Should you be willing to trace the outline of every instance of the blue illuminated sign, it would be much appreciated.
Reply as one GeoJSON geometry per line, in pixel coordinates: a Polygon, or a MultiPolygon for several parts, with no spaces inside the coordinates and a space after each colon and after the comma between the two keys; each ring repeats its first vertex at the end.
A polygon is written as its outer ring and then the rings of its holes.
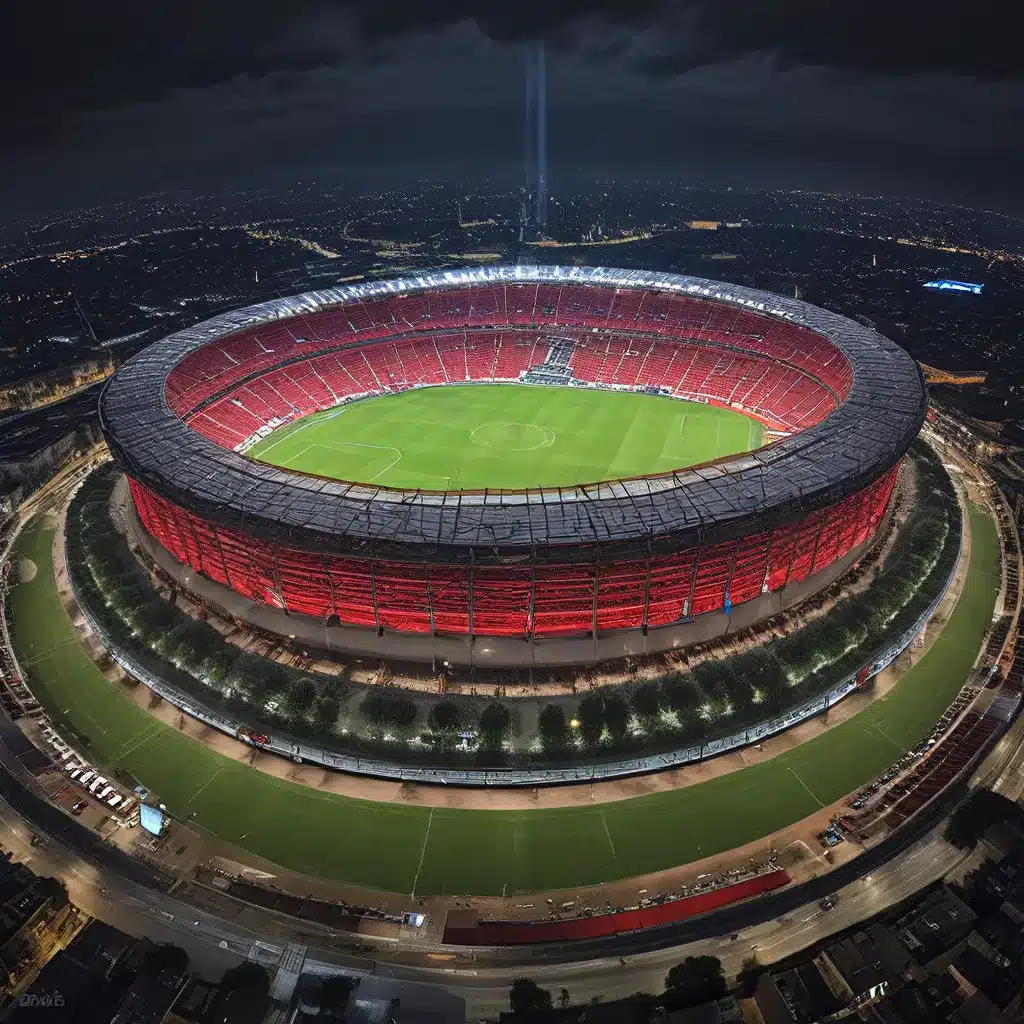
{"type": "Polygon", "coordinates": [[[964,292],[978,295],[982,294],[983,288],[983,284],[964,282],[945,279],[927,282],[924,287],[938,290],[964,292]]]}

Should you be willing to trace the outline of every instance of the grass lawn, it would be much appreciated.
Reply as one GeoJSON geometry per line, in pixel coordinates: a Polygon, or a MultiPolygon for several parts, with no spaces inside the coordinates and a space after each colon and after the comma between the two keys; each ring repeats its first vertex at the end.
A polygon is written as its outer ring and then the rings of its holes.
{"type": "Polygon", "coordinates": [[[318,876],[399,892],[499,895],[592,884],[679,865],[750,842],[802,818],[872,778],[923,737],[966,680],[988,626],[998,588],[997,539],[994,523],[983,511],[971,509],[972,557],[963,595],[930,652],[885,696],[849,721],[771,761],[680,790],[591,807],[512,812],[434,809],[361,802],[279,780],[216,754],[153,719],[104,679],[82,650],[54,591],[50,551],[54,533],[37,522],[19,539],[19,554],[38,563],[38,576],[12,591],[12,636],[35,693],[59,722],[66,718],[79,733],[90,736],[93,757],[105,766],[124,766],[155,792],[174,814],[284,866],[318,876]]]}
{"type": "Polygon", "coordinates": [[[763,425],[739,412],[698,403],[636,393],[508,384],[431,387],[366,400],[314,414],[279,429],[248,451],[249,456],[280,467],[328,477],[402,488],[435,490],[561,486],[667,471],[758,448],[763,442],[763,425]]]}

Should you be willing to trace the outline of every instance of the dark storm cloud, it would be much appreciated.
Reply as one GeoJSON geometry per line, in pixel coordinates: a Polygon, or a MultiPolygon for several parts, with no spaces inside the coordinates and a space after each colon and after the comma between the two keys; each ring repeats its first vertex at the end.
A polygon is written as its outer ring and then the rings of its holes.
{"type": "Polygon", "coordinates": [[[600,0],[362,0],[157,0],[147,3],[136,0],[8,0],[0,14],[0,32],[8,44],[0,68],[0,82],[11,119],[43,121],[68,113],[155,98],[175,89],[216,85],[238,76],[300,71],[341,63],[356,50],[386,58],[392,41],[470,21],[493,40],[515,42],[544,36],[557,46],[573,48],[598,31],[604,52],[615,54],[616,40],[644,30],[650,39],[650,51],[640,63],[652,75],[670,75],[756,53],[770,54],[785,66],[807,65],[890,74],[933,70],[986,78],[1014,76],[1023,70],[1015,33],[1005,30],[1005,7],[996,0],[978,0],[970,6],[945,0],[864,0],[857,4],[810,0],[600,0]]]}
{"type": "MultiPolygon", "coordinates": [[[[107,0],[91,3],[74,0],[14,0],[1,6],[0,33],[7,44],[0,66],[0,87],[7,102],[7,117],[44,135],[63,117],[80,110],[97,109],[157,98],[174,89],[216,85],[242,74],[258,76],[273,72],[306,70],[336,60],[347,41],[342,37],[317,39],[310,35],[294,46],[289,35],[296,25],[312,21],[328,5],[322,0],[246,0],[176,0],[172,3],[107,0]]],[[[8,134],[7,143],[20,141],[8,134]]]]}
{"type": "Polygon", "coordinates": [[[491,39],[514,42],[543,36],[568,46],[576,41],[580,26],[597,20],[610,27],[657,29],[663,50],[647,62],[648,70],[660,74],[683,72],[699,66],[761,53],[773,55],[784,65],[807,65],[895,74],[934,70],[985,78],[1002,78],[1022,73],[1024,66],[1014,32],[1001,31],[1009,5],[1002,0],[982,0],[967,6],[958,0],[861,0],[857,4],[822,0],[525,0],[505,4],[490,0],[395,0],[389,3],[357,0],[345,4],[363,37],[377,40],[472,19],[491,39]]]}

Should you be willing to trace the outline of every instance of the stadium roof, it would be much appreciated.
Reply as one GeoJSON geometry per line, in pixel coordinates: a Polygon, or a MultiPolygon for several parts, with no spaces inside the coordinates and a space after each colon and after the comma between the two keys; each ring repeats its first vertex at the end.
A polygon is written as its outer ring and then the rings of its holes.
{"type": "Polygon", "coordinates": [[[751,532],[753,517],[766,529],[837,501],[875,479],[903,456],[920,429],[926,410],[926,392],[918,365],[896,344],[857,322],[799,301],[743,287],[671,274],[601,268],[542,266],[499,266],[421,274],[414,277],[329,289],[271,301],[221,315],[162,339],[126,363],[105,386],[99,407],[109,445],[124,469],[169,500],[213,521],[297,547],[410,557],[414,551],[474,549],[480,554],[501,555],[559,545],[598,543],[633,547],[696,536],[708,542],[751,532]],[[752,453],[670,474],[584,486],[515,492],[436,492],[406,491],[311,477],[259,463],[224,448],[187,426],[167,406],[163,384],[174,366],[190,352],[221,337],[265,323],[321,312],[348,302],[495,283],[516,284],[541,283],[658,291],[723,303],[814,330],[839,347],[852,368],[852,385],[844,402],[820,423],[752,453]]]}

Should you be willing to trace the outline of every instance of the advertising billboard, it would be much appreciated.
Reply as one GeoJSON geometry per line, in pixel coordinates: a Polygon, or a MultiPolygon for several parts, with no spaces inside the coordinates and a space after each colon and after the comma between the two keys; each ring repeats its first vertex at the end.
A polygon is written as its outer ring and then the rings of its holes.
{"type": "Polygon", "coordinates": [[[143,803],[140,807],[140,824],[142,828],[155,836],[161,835],[165,820],[164,814],[157,808],[143,803]]]}

